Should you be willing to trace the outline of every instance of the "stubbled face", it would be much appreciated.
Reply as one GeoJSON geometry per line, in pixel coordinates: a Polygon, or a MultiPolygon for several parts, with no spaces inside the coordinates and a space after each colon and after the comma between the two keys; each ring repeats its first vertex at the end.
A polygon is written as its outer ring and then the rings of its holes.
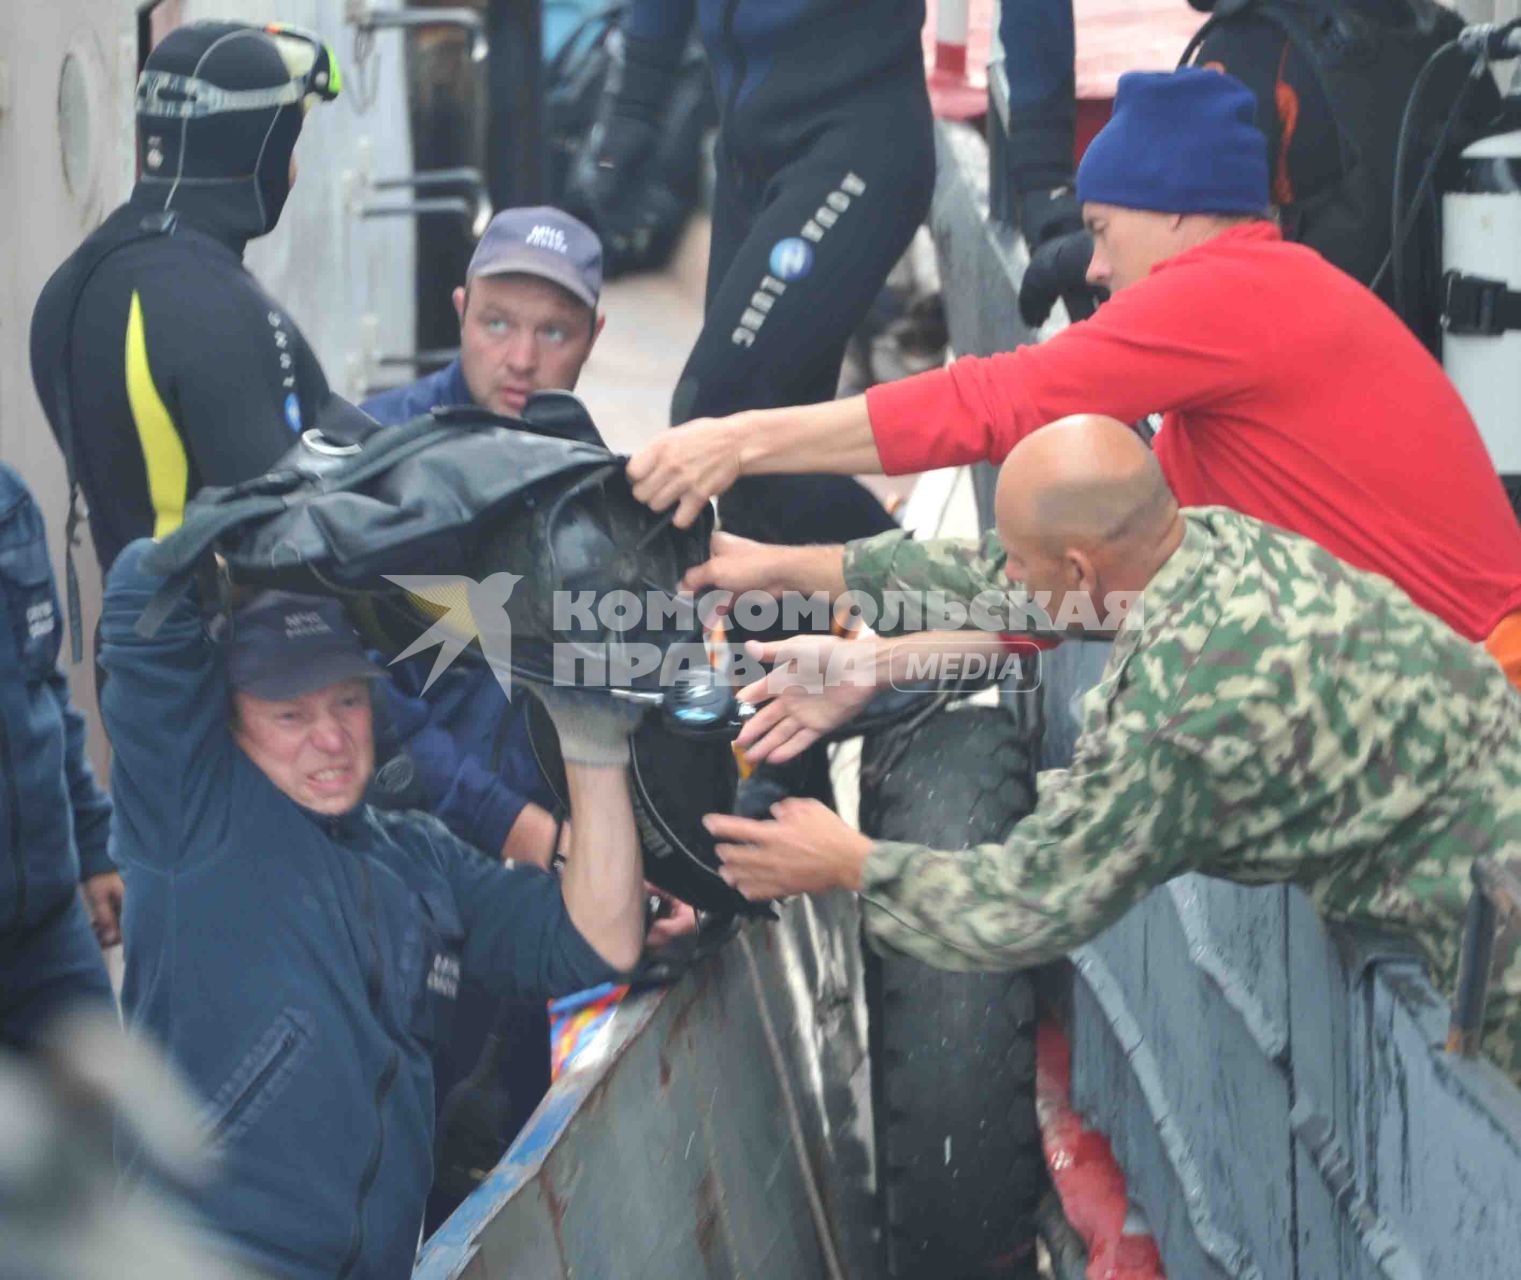
{"type": "Polygon", "coordinates": [[[1006,552],[1005,574],[1013,586],[1024,588],[1033,602],[1041,600],[1050,620],[1068,625],[1070,618],[1063,620],[1068,593],[1078,593],[1072,604],[1077,618],[1087,616],[1083,592],[1096,602],[1098,585],[1087,559],[1057,546],[1041,536],[1024,509],[1011,510],[1012,504],[1000,493],[998,527],[1000,538],[1006,552]]]}
{"type": "Polygon", "coordinates": [[[596,337],[593,311],[561,287],[533,276],[513,274],[476,278],[468,289],[456,289],[454,299],[461,326],[461,368],[474,403],[502,415],[518,415],[530,394],[540,390],[573,390],[596,337]]]}
{"type": "Polygon", "coordinates": [[[375,765],[370,694],[366,679],[345,680],[290,700],[264,700],[242,692],[234,693],[237,721],[233,736],[237,744],[281,792],[306,809],[322,815],[342,815],[359,805],[375,765]]]}
{"type": "Polygon", "coordinates": [[[1084,222],[1093,236],[1094,251],[1087,275],[1088,283],[1114,292],[1128,287],[1145,278],[1155,266],[1182,251],[1187,246],[1179,234],[1175,215],[1089,202],[1083,206],[1084,222]]]}

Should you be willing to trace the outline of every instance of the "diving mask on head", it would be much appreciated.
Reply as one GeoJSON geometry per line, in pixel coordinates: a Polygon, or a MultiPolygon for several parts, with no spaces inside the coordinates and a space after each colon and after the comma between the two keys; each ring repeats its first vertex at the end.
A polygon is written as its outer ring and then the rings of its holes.
{"type": "Polygon", "coordinates": [[[270,24],[258,29],[271,40],[292,77],[285,85],[260,88],[226,89],[199,77],[150,68],[143,71],[137,84],[136,111],[139,116],[172,119],[194,119],[227,112],[271,110],[300,102],[304,112],[320,101],[335,101],[342,89],[341,71],[332,47],[310,33],[289,24],[270,24]]]}

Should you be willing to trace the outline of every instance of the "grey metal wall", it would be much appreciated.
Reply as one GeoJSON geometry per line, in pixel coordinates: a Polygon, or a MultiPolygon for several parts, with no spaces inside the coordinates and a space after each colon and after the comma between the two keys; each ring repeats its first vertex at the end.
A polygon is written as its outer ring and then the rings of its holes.
{"type": "MultiPolygon", "coordinates": [[[[1368,935],[1330,937],[1297,889],[1241,887],[1188,875],[1165,885],[1076,957],[1072,997],[1073,1097],[1084,1117],[1108,1136],[1174,1280],[1256,1276],[1269,1280],[1404,1280],[1419,1276],[1494,1280],[1521,1275],[1521,1095],[1488,1062],[1459,1062],[1440,1052],[1448,1011],[1407,949],[1368,935]]],[[[931,220],[940,254],[953,349],[979,355],[1036,339],[1018,319],[1014,296],[1027,259],[1008,231],[987,225],[987,150],[980,137],[964,128],[941,126],[938,139],[940,171],[931,220]]],[[[1048,765],[1060,763],[1074,735],[1071,697],[1094,680],[1104,647],[1084,643],[1049,654],[1042,674],[1048,765]]]]}
{"type": "Polygon", "coordinates": [[[414,1280],[496,1280],[501,1277],[616,1277],[620,1280],[783,1280],[838,1280],[879,1275],[869,1182],[869,1090],[858,915],[852,894],[788,903],[778,924],[754,924],[678,985],[622,1006],[597,1056],[559,1079],[499,1167],[426,1244],[414,1280]]]}

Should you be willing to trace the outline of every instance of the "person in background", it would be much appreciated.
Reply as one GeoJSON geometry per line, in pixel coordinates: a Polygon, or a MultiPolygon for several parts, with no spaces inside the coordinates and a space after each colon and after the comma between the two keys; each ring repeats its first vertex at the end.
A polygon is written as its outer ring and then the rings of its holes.
{"type": "Polygon", "coordinates": [[[66,679],[58,665],[61,631],[58,602],[40,511],[18,473],[0,462],[0,816],[0,1046],[29,1050],[48,1021],[76,1003],[93,1003],[114,1014],[114,1000],[100,949],[119,940],[113,926],[98,925],[94,938],[79,884],[117,877],[107,851],[112,806],[96,783],[85,753],[84,718],[71,706],[66,679]]]}
{"type": "MultiPolygon", "coordinates": [[[[659,121],[694,20],[708,56],[720,113],[704,323],[672,396],[671,423],[743,410],[817,402],[835,395],[846,346],[927,213],[934,180],[934,147],[921,44],[923,0],[725,4],[715,0],[634,0],[622,22],[623,66],[610,83],[590,147],[593,159],[582,193],[592,211],[614,207],[634,191],[655,147],[659,121]]],[[[894,524],[877,498],[848,477],[790,474],[743,480],[719,505],[729,531],[776,541],[838,541],[888,530],[894,524]]]]}
{"type": "MultiPolygon", "coordinates": [[[[330,391],[319,363],[292,318],[256,281],[242,263],[245,244],[274,230],[296,177],[294,149],[311,105],[337,97],[342,77],[330,48],[299,28],[216,21],[192,23],[169,32],[149,54],[136,90],[138,179],[128,199],[52,274],[31,316],[30,357],[34,387],[65,459],[70,485],[66,554],[71,598],[78,492],[84,495],[97,562],[104,574],[128,540],[163,535],[180,525],[186,503],[202,485],[230,485],[262,473],[297,441],[328,404],[330,391]]],[[[92,920],[101,939],[118,938],[123,890],[115,869],[104,864],[86,882],[92,920]]]]}
{"type": "Polygon", "coordinates": [[[90,530],[103,573],[126,543],[140,536],[165,536],[179,525],[187,502],[202,485],[231,485],[263,472],[314,425],[330,394],[320,365],[292,319],[246,270],[242,258],[247,243],[274,230],[295,180],[294,149],[310,105],[337,97],[342,79],[329,47],[298,29],[200,21],[171,31],[149,54],[137,88],[138,180],[129,198],[54,273],[38,298],[31,324],[31,364],[36,391],[89,509],[90,530]]]}

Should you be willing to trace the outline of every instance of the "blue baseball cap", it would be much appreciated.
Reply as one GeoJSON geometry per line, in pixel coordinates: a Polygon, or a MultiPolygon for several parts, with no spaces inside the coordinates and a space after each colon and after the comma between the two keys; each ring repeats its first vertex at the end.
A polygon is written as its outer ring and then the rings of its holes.
{"type": "Polygon", "coordinates": [[[479,277],[519,273],[535,276],[556,283],[595,311],[598,304],[603,277],[603,249],[595,232],[574,216],[551,206],[511,208],[496,214],[476,247],[466,272],[467,283],[479,277]]]}
{"type": "Polygon", "coordinates": [[[268,701],[289,700],[349,679],[381,677],[383,670],[368,659],[341,604],[332,598],[266,590],[235,612],[226,631],[224,644],[230,681],[234,689],[268,701]]]}

